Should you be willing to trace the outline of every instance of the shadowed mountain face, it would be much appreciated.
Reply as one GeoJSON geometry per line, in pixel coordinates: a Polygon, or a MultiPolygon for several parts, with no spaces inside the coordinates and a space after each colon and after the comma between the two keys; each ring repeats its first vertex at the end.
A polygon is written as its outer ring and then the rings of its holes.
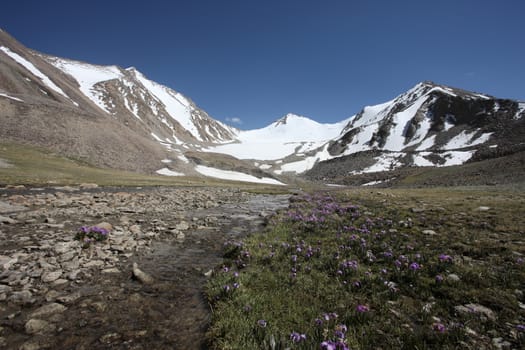
{"type": "Polygon", "coordinates": [[[522,142],[525,130],[525,103],[474,93],[425,81],[387,103],[366,107],[356,115],[336,124],[322,124],[301,116],[289,114],[268,126],[259,130],[240,131],[213,119],[188,98],[170,88],[151,81],[133,67],[125,69],[115,66],[101,66],[45,55],[26,48],[5,32],[0,30],[0,140],[41,146],[59,154],[82,159],[99,166],[151,173],[163,168],[165,173],[208,176],[216,171],[207,168],[202,173],[203,165],[253,175],[259,178],[304,174],[313,179],[332,179],[337,176],[387,171],[416,166],[446,166],[509,155],[524,150],[522,142]],[[213,161],[218,157],[226,161],[213,161]]]}

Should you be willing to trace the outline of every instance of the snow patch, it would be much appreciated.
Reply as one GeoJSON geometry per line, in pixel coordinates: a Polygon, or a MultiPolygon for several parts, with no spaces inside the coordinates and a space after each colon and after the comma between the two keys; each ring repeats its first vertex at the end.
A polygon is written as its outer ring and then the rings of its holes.
{"type": "Polygon", "coordinates": [[[102,92],[96,89],[95,85],[98,83],[123,77],[123,75],[117,66],[99,66],[76,61],[57,58],[53,58],[50,62],[55,66],[73,77],[80,85],[80,91],[100,108],[110,114],[111,114],[102,98],[103,96],[102,92]]]}
{"type": "Polygon", "coordinates": [[[169,176],[184,176],[184,174],[182,173],[173,171],[167,168],[163,168],[156,171],[156,173],[160,175],[169,176]]]}
{"type": "Polygon", "coordinates": [[[176,121],[192,134],[196,138],[201,141],[203,141],[197,128],[193,121],[192,112],[193,108],[190,102],[181,94],[148,79],[141,73],[133,69],[135,76],[145,88],[163,104],[170,117],[176,121]]]}
{"type": "Polygon", "coordinates": [[[492,133],[487,133],[481,134],[478,138],[474,138],[477,131],[469,132],[465,130],[451,139],[450,139],[448,143],[441,148],[441,149],[445,150],[456,149],[482,144],[488,141],[492,133]]]}
{"type": "Polygon", "coordinates": [[[379,180],[377,181],[373,181],[360,185],[363,186],[372,186],[383,183],[384,181],[379,180]]]}
{"type": "Polygon", "coordinates": [[[219,169],[205,166],[201,165],[196,165],[195,170],[205,176],[217,178],[225,180],[229,180],[245,182],[278,185],[285,185],[285,184],[277,180],[270,178],[258,178],[254,176],[239,172],[219,169]]]}
{"type": "Polygon", "coordinates": [[[423,151],[428,149],[435,145],[435,141],[436,135],[432,135],[432,136],[425,139],[424,139],[416,149],[416,151],[423,151]]]}
{"type": "Polygon", "coordinates": [[[164,159],[162,160],[161,161],[161,162],[167,164],[172,163],[172,160],[168,159],[164,159]]]}
{"type": "Polygon", "coordinates": [[[4,97],[20,102],[24,102],[24,101],[18,98],[11,96],[8,95],[3,93],[0,93],[0,96],[4,97]]]}
{"type": "Polygon", "coordinates": [[[177,158],[183,162],[187,164],[191,162],[189,160],[186,156],[182,155],[178,155],[177,158]]]}
{"type": "Polygon", "coordinates": [[[18,54],[12,51],[8,47],[1,46],[0,49],[2,51],[37,77],[41,79],[43,83],[51,89],[70,100],[72,99],[60,88],[48,77],[29,61],[24,58],[18,54]]]}

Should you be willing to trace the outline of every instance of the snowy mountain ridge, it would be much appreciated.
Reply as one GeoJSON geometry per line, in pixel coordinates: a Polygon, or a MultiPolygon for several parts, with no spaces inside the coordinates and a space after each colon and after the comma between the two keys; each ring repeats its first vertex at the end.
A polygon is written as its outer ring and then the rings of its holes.
{"type": "Polygon", "coordinates": [[[88,160],[96,165],[173,176],[210,176],[235,180],[279,184],[281,175],[293,176],[303,174],[317,180],[330,179],[334,176],[387,171],[405,167],[454,165],[519,151],[525,129],[525,103],[462,90],[425,81],[387,102],[363,108],[359,113],[337,123],[324,124],[290,112],[264,128],[244,131],[236,129],[212,118],[187,97],[172,89],[150,80],[134,67],[103,66],[46,55],[27,49],[2,30],[0,37],[0,135],[2,139],[42,146],[62,154],[88,160]]]}

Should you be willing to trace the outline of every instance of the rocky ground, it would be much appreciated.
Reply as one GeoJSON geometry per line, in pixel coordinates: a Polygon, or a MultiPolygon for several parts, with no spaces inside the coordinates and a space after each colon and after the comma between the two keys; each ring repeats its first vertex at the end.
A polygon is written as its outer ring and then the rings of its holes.
{"type": "Polygon", "coordinates": [[[0,188],[0,349],[206,349],[205,333],[210,317],[209,307],[203,294],[203,286],[221,259],[222,247],[225,241],[261,229],[267,216],[275,209],[287,206],[289,196],[252,195],[238,190],[211,188],[151,188],[103,189],[87,184],[79,187],[43,188],[0,188]],[[109,232],[107,240],[88,244],[74,239],[81,226],[105,227],[109,232]]]}

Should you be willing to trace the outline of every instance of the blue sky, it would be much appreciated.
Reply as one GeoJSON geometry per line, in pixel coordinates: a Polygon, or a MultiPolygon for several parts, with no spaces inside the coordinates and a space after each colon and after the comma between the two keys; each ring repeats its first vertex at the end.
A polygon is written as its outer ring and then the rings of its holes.
{"type": "Polygon", "coordinates": [[[151,79],[166,85],[188,96],[213,117],[244,129],[263,127],[289,112],[307,116],[320,122],[336,122],[356,114],[363,106],[382,103],[407,90],[420,81],[427,80],[501,97],[525,100],[525,2],[521,0],[446,0],[436,1],[414,0],[355,1],[349,0],[270,0],[98,1],[38,1],[18,0],[3,2],[0,14],[0,26],[28,47],[53,55],[107,65],[134,66],[151,79]],[[243,124],[234,124],[237,119],[243,124]]]}

